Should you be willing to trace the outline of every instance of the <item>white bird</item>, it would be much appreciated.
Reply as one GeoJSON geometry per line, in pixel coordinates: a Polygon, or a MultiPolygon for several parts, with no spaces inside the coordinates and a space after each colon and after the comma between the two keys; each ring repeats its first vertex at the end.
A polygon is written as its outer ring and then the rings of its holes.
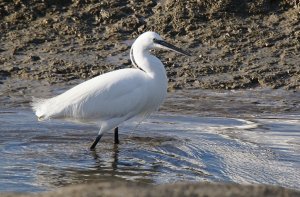
{"type": "Polygon", "coordinates": [[[115,129],[115,143],[118,143],[118,126],[123,122],[135,117],[148,115],[152,112],[156,111],[163,102],[167,93],[167,86],[168,80],[164,66],[158,58],[150,54],[149,50],[155,48],[162,48],[172,50],[184,55],[189,55],[188,53],[166,42],[155,32],[145,32],[138,37],[133,44],[130,51],[130,58],[133,65],[137,68],[130,68],[122,69],[106,73],[93,78],[78,85],[55,97],[48,99],[34,99],[32,105],[34,111],[39,120],[54,119],[65,119],[65,120],[97,124],[100,128],[98,135],[89,149],[93,150],[105,132],[115,129]]]}

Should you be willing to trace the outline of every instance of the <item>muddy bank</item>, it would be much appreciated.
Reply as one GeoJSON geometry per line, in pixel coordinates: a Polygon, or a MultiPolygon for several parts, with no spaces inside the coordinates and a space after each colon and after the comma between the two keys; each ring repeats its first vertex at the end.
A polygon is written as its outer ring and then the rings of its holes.
{"type": "Polygon", "coordinates": [[[233,184],[231,186],[230,184],[226,185],[206,183],[188,184],[174,184],[154,186],[139,184],[110,183],[98,183],[100,184],[95,184],[72,186],[57,190],[52,192],[35,194],[36,195],[28,194],[30,195],[6,194],[1,194],[1,196],[6,197],[30,196],[49,197],[55,196],[56,197],[64,196],[65,197],[72,196],[76,197],[85,196],[103,196],[107,197],[118,196],[124,196],[125,193],[127,197],[128,196],[138,196],[142,197],[145,196],[149,197],[154,196],[175,196],[186,197],[190,196],[201,197],[207,197],[222,196],[226,197],[233,196],[239,196],[248,197],[252,196],[261,197],[268,197],[266,196],[279,197],[284,196],[295,197],[300,195],[299,191],[292,190],[279,187],[275,187],[262,185],[261,186],[255,185],[249,186],[233,184]]]}
{"type": "Polygon", "coordinates": [[[171,52],[161,52],[157,53],[165,64],[170,80],[169,89],[188,88],[231,89],[261,87],[299,89],[300,85],[300,41],[300,16],[299,3],[282,0],[269,1],[263,0],[253,2],[245,0],[236,1],[226,0],[221,3],[217,1],[190,1],[186,2],[169,0],[163,1],[148,0],[143,2],[127,1],[119,1],[67,0],[61,1],[20,0],[0,2],[0,84],[6,83],[7,79],[16,79],[41,81],[52,84],[68,82],[77,79],[87,79],[108,71],[131,66],[128,54],[132,40],[144,31],[153,30],[158,32],[169,41],[192,52],[194,56],[189,58],[179,56],[171,52]]]}

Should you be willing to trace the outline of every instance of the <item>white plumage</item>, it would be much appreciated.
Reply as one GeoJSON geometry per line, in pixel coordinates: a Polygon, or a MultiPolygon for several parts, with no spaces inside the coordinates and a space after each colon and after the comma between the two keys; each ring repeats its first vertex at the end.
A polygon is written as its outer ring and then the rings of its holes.
{"type": "Polygon", "coordinates": [[[64,119],[73,121],[94,123],[100,126],[100,130],[98,134],[100,140],[103,133],[117,127],[123,122],[134,117],[146,115],[158,109],[166,97],[167,89],[167,78],[165,68],[159,59],[149,53],[150,49],[157,47],[170,49],[186,55],[189,55],[178,48],[163,41],[157,33],[151,32],[145,32],[136,39],[132,46],[130,55],[132,62],[137,68],[130,68],[117,70],[98,76],[80,84],[59,95],[49,99],[34,99],[32,106],[39,120],[52,119],[64,119]]]}

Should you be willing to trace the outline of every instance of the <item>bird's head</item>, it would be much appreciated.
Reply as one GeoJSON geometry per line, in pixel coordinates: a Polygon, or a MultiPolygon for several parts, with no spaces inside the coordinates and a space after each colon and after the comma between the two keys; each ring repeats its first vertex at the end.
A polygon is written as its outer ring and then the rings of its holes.
{"type": "Polygon", "coordinates": [[[159,48],[164,49],[171,50],[178,53],[189,56],[191,55],[187,52],[165,41],[160,37],[160,35],[154,32],[149,31],[142,34],[137,38],[136,43],[140,44],[138,45],[143,45],[143,48],[145,48],[149,50],[155,48],[159,48]]]}

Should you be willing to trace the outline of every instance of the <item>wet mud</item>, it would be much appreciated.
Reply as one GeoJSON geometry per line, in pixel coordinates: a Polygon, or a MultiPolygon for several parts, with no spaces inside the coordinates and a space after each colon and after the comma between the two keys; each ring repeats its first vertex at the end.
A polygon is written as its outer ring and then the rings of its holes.
{"type": "MultiPolygon", "coordinates": [[[[140,184],[127,184],[115,182],[113,183],[106,183],[83,185],[73,186],[64,188],[57,191],[45,193],[41,193],[34,196],[41,197],[51,197],[55,196],[59,197],[63,196],[64,197],[72,196],[76,197],[89,196],[102,196],[107,197],[120,196],[125,193],[130,196],[136,197],[137,196],[159,197],[162,196],[187,197],[191,196],[200,197],[209,197],[222,196],[226,197],[233,196],[243,196],[247,197],[254,196],[260,197],[267,196],[282,197],[286,196],[295,197],[299,195],[300,193],[299,191],[295,191],[283,188],[278,188],[264,185],[260,186],[256,185],[252,186],[247,185],[243,186],[237,185],[226,185],[206,183],[190,184],[172,184],[156,186],[152,186],[140,184]]],[[[16,197],[21,196],[26,197],[33,196],[29,194],[25,195],[8,194],[4,194],[3,197],[16,197]]]]}
{"type": "MultiPolygon", "coordinates": [[[[244,0],[234,1],[230,0],[220,1],[175,1],[167,0],[163,1],[147,0],[142,2],[130,1],[121,1],[65,0],[61,1],[19,0],[12,1],[1,1],[0,6],[0,84],[9,83],[10,79],[16,79],[34,81],[43,81],[42,83],[56,84],[73,81],[77,79],[84,80],[112,70],[131,66],[129,55],[130,45],[137,36],[143,32],[150,30],[159,32],[166,40],[192,52],[193,56],[188,58],[176,55],[172,52],[155,52],[162,60],[165,65],[170,80],[169,89],[194,88],[219,89],[235,89],[259,87],[294,89],[299,89],[300,85],[300,41],[300,16],[299,1],[276,0],[272,1],[265,0],[253,1],[244,0]]],[[[18,91],[18,85],[10,85],[10,91],[18,91]]]]}

